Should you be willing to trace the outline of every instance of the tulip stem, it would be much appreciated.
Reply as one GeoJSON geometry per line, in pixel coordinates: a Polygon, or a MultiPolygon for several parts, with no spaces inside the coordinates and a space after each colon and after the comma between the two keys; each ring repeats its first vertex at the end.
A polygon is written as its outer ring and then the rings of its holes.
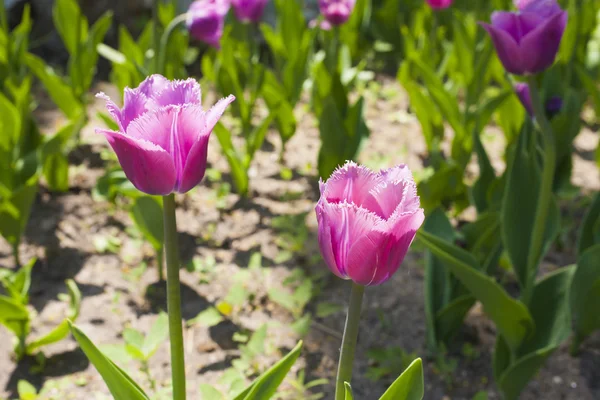
{"type": "Polygon", "coordinates": [[[167,303],[169,327],[171,358],[173,396],[173,400],[185,400],[186,396],[185,366],[182,325],[180,284],[179,271],[180,264],[179,261],[174,193],[163,197],[163,212],[164,218],[166,263],[167,269],[167,303]]]}
{"type": "Polygon", "coordinates": [[[165,29],[164,33],[160,39],[160,44],[158,50],[158,60],[157,69],[156,73],[165,75],[166,63],[166,54],[169,40],[176,27],[180,24],[186,21],[187,16],[186,12],[174,18],[165,29]]]}
{"type": "Polygon", "coordinates": [[[153,35],[152,35],[154,55],[153,61],[154,73],[160,73],[159,68],[160,41],[159,28],[160,30],[159,5],[159,0],[153,0],[152,16],[153,18],[153,35]]]}
{"type": "Polygon", "coordinates": [[[353,282],[351,292],[349,306],[343,335],[336,382],[336,389],[335,400],[345,400],[345,382],[351,383],[353,364],[358,333],[361,308],[364,291],[364,286],[357,284],[353,282]]]}
{"type": "Polygon", "coordinates": [[[546,117],[545,111],[535,76],[529,76],[528,80],[531,96],[532,104],[536,121],[542,133],[543,153],[543,157],[542,178],[539,191],[538,200],[529,252],[527,262],[528,279],[526,287],[524,288],[523,299],[526,305],[530,301],[537,272],[538,264],[541,260],[542,254],[542,250],[550,206],[552,198],[554,177],[556,161],[556,153],[555,142],[552,127],[546,117]]]}

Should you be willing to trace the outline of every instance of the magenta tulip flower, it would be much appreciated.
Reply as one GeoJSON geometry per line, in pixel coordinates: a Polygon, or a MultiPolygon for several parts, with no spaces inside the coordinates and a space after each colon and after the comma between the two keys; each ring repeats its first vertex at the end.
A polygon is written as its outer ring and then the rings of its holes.
{"type": "Polygon", "coordinates": [[[328,22],[335,26],[340,25],[346,22],[349,18],[352,12],[355,5],[355,0],[319,0],[319,6],[321,13],[328,22]]]}
{"type": "MultiPolygon", "coordinates": [[[[531,100],[531,95],[529,85],[526,83],[516,83],[515,86],[515,91],[519,99],[530,116],[534,116],[534,112],[531,100]]],[[[557,96],[552,96],[545,104],[545,110],[548,115],[552,116],[560,112],[563,103],[561,98],[557,96]]]]}
{"type": "Polygon", "coordinates": [[[449,8],[452,4],[454,0],[426,0],[430,7],[437,10],[449,8]]]}
{"type": "Polygon", "coordinates": [[[182,81],[170,81],[160,75],[152,75],[145,80],[135,89],[125,88],[124,105],[121,109],[102,92],[97,96],[106,99],[108,112],[119,126],[119,131],[97,129],[97,133],[103,133],[115,152],[126,175],[136,188],[145,193],[153,195],[167,195],[174,192],[184,193],[195,187],[202,179],[206,170],[208,141],[210,134],[226,108],[235,99],[233,95],[221,100],[206,113],[201,106],[201,92],[199,84],[193,79],[182,81]]]}
{"type": "Polygon", "coordinates": [[[243,22],[247,22],[258,23],[261,19],[266,5],[269,0],[232,0],[232,4],[237,18],[243,22]]]}
{"type": "Polygon", "coordinates": [[[377,285],[387,281],[400,266],[417,231],[424,220],[424,213],[420,206],[415,183],[410,170],[405,164],[375,173],[365,167],[348,161],[343,167],[337,169],[326,182],[320,182],[321,197],[316,206],[318,225],[318,238],[321,252],[328,266],[334,274],[343,279],[350,279],[359,285],[377,285]]]}
{"type": "Polygon", "coordinates": [[[186,25],[191,36],[198,40],[216,48],[220,47],[220,40],[223,34],[225,19],[230,7],[230,0],[195,0],[190,6],[187,13],[186,25]]]}
{"type": "Polygon", "coordinates": [[[561,9],[555,0],[532,0],[525,2],[519,12],[493,12],[491,19],[491,24],[482,23],[482,25],[489,33],[495,46],[498,55],[505,68],[509,72],[517,75],[536,74],[548,68],[554,63],[567,22],[567,12],[561,9]]]}

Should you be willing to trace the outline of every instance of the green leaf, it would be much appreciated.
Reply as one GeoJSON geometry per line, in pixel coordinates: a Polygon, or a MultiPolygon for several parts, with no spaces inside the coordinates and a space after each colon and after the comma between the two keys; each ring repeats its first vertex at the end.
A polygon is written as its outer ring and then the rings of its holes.
{"type": "Polygon", "coordinates": [[[36,388],[32,384],[27,381],[23,380],[19,380],[17,386],[17,391],[19,396],[19,400],[33,400],[37,399],[38,394],[36,388]]]}
{"type": "Polygon", "coordinates": [[[0,322],[6,323],[7,322],[17,320],[26,320],[29,318],[29,314],[25,306],[6,296],[0,295],[0,322]]]}
{"type": "Polygon", "coordinates": [[[18,143],[21,129],[21,120],[18,109],[3,95],[0,92],[0,132],[2,133],[0,136],[0,149],[4,149],[9,154],[14,151],[14,146],[18,143]]]}
{"type": "Polygon", "coordinates": [[[576,341],[579,342],[594,331],[600,328],[600,315],[598,311],[600,307],[600,243],[587,248],[584,252],[579,255],[577,266],[572,282],[570,294],[570,306],[572,315],[574,330],[576,334],[576,341]]]}
{"type": "Polygon", "coordinates": [[[234,400],[266,400],[271,398],[289,371],[296,361],[302,348],[302,341],[300,341],[286,356],[254,380],[252,384],[235,398],[234,400]]]}
{"type": "Polygon", "coordinates": [[[43,84],[53,101],[69,119],[74,119],[82,113],[83,106],[75,96],[70,85],[64,82],[55,72],[51,67],[47,66],[41,58],[31,54],[27,54],[26,59],[27,65],[43,84]]]}
{"type": "Polygon", "coordinates": [[[66,156],[61,153],[55,153],[45,158],[44,163],[43,170],[48,186],[51,191],[62,192],[68,191],[69,187],[69,162],[66,156]]]}
{"type": "Polygon", "coordinates": [[[36,350],[44,346],[51,344],[56,343],[62,340],[68,336],[70,331],[68,321],[64,319],[59,325],[43,336],[28,344],[26,348],[27,354],[34,354],[36,350]]]}
{"type": "Polygon", "coordinates": [[[222,315],[215,307],[211,307],[201,312],[194,318],[188,321],[188,326],[192,325],[197,324],[204,327],[209,328],[218,324],[224,320],[222,315]]]}
{"type": "MultiPolygon", "coordinates": [[[[427,324],[427,345],[429,350],[433,352],[436,351],[439,340],[444,340],[439,336],[440,330],[439,322],[436,315],[445,307],[449,300],[451,294],[450,279],[449,272],[443,264],[443,261],[431,254],[431,251],[427,251],[425,255],[425,305],[427,324]]],[[[426,218],[423,228],[426,231],[436,235],[449,242],[454,242],[454,229],[442,208],[437,208],[426,218]]]]}
{"type": "Polygon", "coordinates": [[[456,334],[461,327],[464,319],[466,315],[475,303],[475,299],[472,295],[468,294],[454,299],[435,314],[436,331],[440,341],[446,343],[456,334]]]}
{"type": "Polygon", "coordinates": [[[48,333],[27,345],[26,352],[29,354],[33,354],[38,348],[61,341],[68,336],[70,330],[69,325],[69,321],[75,321],[79,315],[81,299],[81,293],[74,280],[68,279],[66,283],[69,294],[69,309],[67,313],[67,319],[63,320],[60,324],[48,333]]]}
{"type": "Polygon", "coordinates": [[[392,384],[380,398],[380,400],[422,400],[424,395],[424,383],[422,362],[420,357],[412,362],[409,366],[392,384]]]}
{"type": "MultiPolygon", "coordinates": [[[[505,370],[495,370],[498,384],[507,400],[517,399],[519,394],[540,369],[549,355],[568,338],[570,331],[570,317],[568,299],[569,289],[575,269],[574,265],[559,269],[546,276],[535,285],[530,306],[530,310],[535,323],[536,329],[533,335],[528,338],[519,349],[516,362],[510,363],[504,362],[505,370]]],[[[505,352],[508,350],[501,345],[496,351],[505,352]]],[[[510,355],[505,353],[502,358],[509,359],[510,355]]]]}
{"type": "Polygon", "coordinates": [[[482,303],[485,311],[495,323],[498,330],[506,339],[511,349],[516,350],[527,336],[533,332],[534,324],[531,315],[523,303],[510,297],[503,288],[490,277],[478,271],[479,265],[472,255],[464,250],[449,243],[425,231],[419,231],[417,235],[420,241],[436,256],[443,260],[445,264],[451,271],[471,293],[474,297],[482,303]]]}
{"type": "Polygon", "coordinates": [[[15,246],[20,242],[21,236],[27,224],[31,210],[32,205],[38,190],[38,183],[37,176],[32,178],[23,186],[13,192],[11,197],[0,203],[0,233],[11,245],[15,246]]]}
{"type": "Polygon", "coordinates": [[[345,392],[345,400],[354,400],[354,395],[353,397],[352,389],[350,383],[346,382],[344,382],[345,392]]]}
{"type": "Polygon", "coordinates": [[[600,243],[600,192],[595,197],[583,220],[578,242],[578,255],[580,256],[589,248],[596,244],[600,243]]]}
{"type": "Polygon", "coordinates": [[[530,283],[530,277],[535,276],[539,262],[558,233],[560,218],[560,213],[556,202],[552,198],[546,221],[544,243],[535,265],[529,266],[528,261],[534,229],[534,222],[539,200],[541,180],[541,168],[537,151],[536,135],[533,129],[524,129],[520,136],[515,153],[509,164],[501,214],[501,229],[502,239],[522,289],[526,288],[530,283]]]}
{"type": "Polygon", "coordinates": [[[104,355],[77,326],[70,324],[71,332],[90,361],[96,368],[104,380],[115,400],[149,400],[149,398],[137,384],[121,369],[104,355]]]}
{"type": "Polygon", "coordinates": [[[248,193],[249,183],[248,171],[242,158],[236,151],[232,141],[230,131],[219,122],[215,126],[213,131],[217,137],[230,168],[234,184],[238,193],[243,196],[244,196],[248,193]]]}
{"type": "Polygon", "coordinates": [[[164,240],[164,228],[162,214],[162,203],[157,197],[147,196],[141,196],[135,199],[131,208],[130,213],[131,217],[134,221],[137,227],[142,233],[145,239],[149,241],[156,251],[160,251],[162,248],[164,240]]]}
{"type": "Polygon", "coordinates": [[[200,396],[200,400],[226,400],[225,396],[218,390],[212,386],[204,383],[201,383],[199,386],[200,396]]]}
{"type": "Polygon", "coordinates": [[[168,316],[165,312],[161,312],[151,327],[143,342],[142,348],[141,348],[146,358],[147,359],[151,358],[158,349],[162,343],[168,340],[169,334],[169,327],[168,316]]]}
{"type": "Polygon", "coordinates": [[[56,0],[53,10],[53,16],[54,24],[71,56],[78,54],[81,39],[87,36],[87,22],[83,19],[80,8],[75,0],[56,0]]]}

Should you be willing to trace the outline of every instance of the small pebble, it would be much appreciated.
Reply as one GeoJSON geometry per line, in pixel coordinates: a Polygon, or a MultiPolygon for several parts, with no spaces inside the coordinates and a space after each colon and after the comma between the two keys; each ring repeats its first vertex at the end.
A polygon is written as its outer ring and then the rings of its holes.
{"type": "Polygon", "coordinates": [[[561,384],[563,381],[561,377],[559,376],[554,376],[553,379],[553,383],[559,385],[557,384],[561,384]]]}

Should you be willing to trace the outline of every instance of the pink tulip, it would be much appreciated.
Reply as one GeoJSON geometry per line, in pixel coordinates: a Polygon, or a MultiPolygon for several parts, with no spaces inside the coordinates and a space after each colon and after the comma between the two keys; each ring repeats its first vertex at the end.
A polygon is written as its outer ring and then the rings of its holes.
{"type": "Polygon", "coordinates": [[[249,22],[258,23],[261,19],[266,5],[269,0],[232,0],[232,4],[237,18],[243,22],[249,22]]]}
{"type": "Polygon", "coordinates": [[[225,18],[230,8],[230,0],[195,0],[190,6],[188,10],[186,24],[191,36],[207,44],[216,48],[220,48],[220,40],[223,34],[225,18]]]}
{"type": "Polygon", "coordinates": [[[436,10],[449,8],[452,4],[454,0],[426,0],[429,5],[432,9],[436,9],[436,10]]]}
{"type": "Polygon", "coordinates": [[[197,185],[202,179],[206,170],[208,141],[210,134],[226,108],[235,99],[233,95],[221,100],[206,113],[201,106],[201,92],[199,84],[193,79],[182,81],[170,81],[160,75],[154,75],[147,78],[135,89],[125,88],[123,108],[119,108],[109,97],[102,93],[97,96],[106,100],[108,112],[119,126],[119,131],[100,129],[95,130],[105,135],[116,154],[127,177],[138,190],[153,195],[167,195],[173,192],[185,193],[197,185]]]}
{"type": "Polygon", "coordinates": [[[349,18],[352,12],[355,5],[355,0],[319,0],[319,6],[321,13],[327,21],[331,24],[335,26],[340,25],[346,22],[349,18]]]}
{"type": "Polygon", "coordinates": [[[343,167],[337,169],[326,182],[320,182],[321,197],[316,206],[318,225],[318,238],[321,252],[328,266],[334,274],[343,279],[350,279],[359,285],[377,285],[387,281],[400,266],[417,231],[425,219],[411,172],[405,164],[375,173],[367,168],[348,161],[343,167]]]}

